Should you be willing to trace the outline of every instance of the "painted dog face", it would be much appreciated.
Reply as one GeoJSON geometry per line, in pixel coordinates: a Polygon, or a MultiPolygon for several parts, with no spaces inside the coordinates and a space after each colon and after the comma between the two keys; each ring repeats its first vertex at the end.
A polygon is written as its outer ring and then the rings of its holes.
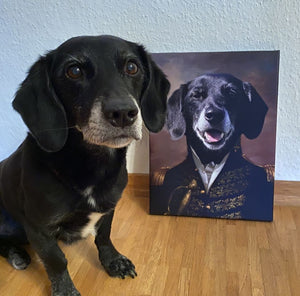
{"type": "Polygon", "coordinates": [[[192,134],[207,150],[216,151],[229,148],[242,133],[251,139],[257,137],[261,132],[267,110],[267,106],[262,99],[251,85],[236,78],[228,74],[209,74],[198,77],[182,86],[173,93],[168,102],[168,106],[167,127],[173,139],[178,139],[185,134],[188,138],[192,134]]]}

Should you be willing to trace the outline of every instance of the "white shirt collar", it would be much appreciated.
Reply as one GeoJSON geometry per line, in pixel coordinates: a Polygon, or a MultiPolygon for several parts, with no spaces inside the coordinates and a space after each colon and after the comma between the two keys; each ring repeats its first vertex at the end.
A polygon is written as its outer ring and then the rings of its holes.
{"type": "Polygon", "coordinates": [[[208,193],[212,185],[220,173],[224,166],[229,156],[229,152],[218,165],[213,162],[211,162],[205,166],[201,161],[197,154],[191,146],[190,147],[191,149],[194,162],[202,180],[207,193],[208,193]]]}

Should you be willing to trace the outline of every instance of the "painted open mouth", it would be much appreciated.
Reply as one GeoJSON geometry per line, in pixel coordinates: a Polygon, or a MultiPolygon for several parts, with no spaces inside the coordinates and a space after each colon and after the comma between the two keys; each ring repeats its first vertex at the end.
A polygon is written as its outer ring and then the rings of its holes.
{"type": "Polygon", "coordinates": [[[209,129],[211,130],[206,130],[203,134],[203,136],[206,142],[213,145],[219,144],[223,142],[225,138],[225,133],[219,130],[215,129],[209,129]]]}

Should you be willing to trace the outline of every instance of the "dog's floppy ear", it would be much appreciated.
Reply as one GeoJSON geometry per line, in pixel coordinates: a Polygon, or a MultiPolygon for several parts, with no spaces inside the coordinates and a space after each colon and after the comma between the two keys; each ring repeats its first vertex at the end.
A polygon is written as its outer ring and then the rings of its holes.
{"type": "Polygon", "coordinates": [[[167,117],[166,124],[172,139],[175,140],[179,139],[185,134],[186,128],[186,124],[182,111],[182,101],[184,98],[186,94],[186,84],[182,84],[180,88],[173,92],[167,103],[167,117]]]}
{"type": "Polygon", "coordinates": [[[64,145],[68,135],[66,113],[61,103],[58,99],[51,84],[49,77],[49,56],[41,57],[31,68],[26,79],[24,80],[16,94],[13,104],[14,109],[20,113],[25,123],[41,148],[48,152],[58,152],[64,145]]]}
{"type": "Polygon", "coordinates": [[[139,46],[139,50],[142,60],[145,71],[145,76],[144,89],[141,98],[141,110],[143,119],[146,126],[151,132],[157,132],[161,130],[165,123],[166,107],[167,94],[168,94],[170,88],[170,84],[165,75],[158,67],[153,61],[142,46],[139,46]]]}
{"type": "Polygon", "coordinates": [[[243,82],[243,88],[248,100],[243,108],[245,112],[242,112],[242,131],[248,139],[253,139],[257,137],[260,133],[262,129],[264,124],[265,116],[268,110],[267,106],[261,97],[256,90],[251,84],[247,82],[243,82]]]}

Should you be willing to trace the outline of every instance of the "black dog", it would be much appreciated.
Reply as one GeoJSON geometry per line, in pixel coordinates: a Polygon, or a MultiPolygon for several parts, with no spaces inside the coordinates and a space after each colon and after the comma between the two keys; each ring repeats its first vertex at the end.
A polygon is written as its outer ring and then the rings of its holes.
{"type": "Polygon", "coordinates": [[[173,168],[167,171],[161,191],[155,195],[164,195],[161,199],[151,195],[151,212],[180,215],[267,220],[272,220],[273,198],[273,185],[267,177],[265,170],[252,164],[243,158],[239,144],[241,133],[250,139],[254,139],[260,134],[268,108],[256,90],[248,83],[240,80],[228,74],[207,74],[199,77],[183,85],[173,93],[168,102],[167,127],[172,138],[176,140],[185,134],[187,139],[188,155],[185,161],[173,168]]]}
{"type": "Polygon", "coordinates": [[[56,241],[61,240],[69,243],[85,237],[90,233],[96,235],[95,242],[99,252],[99,259],[109,275],[122,278],[136,275],[135,268],[131,261],[117,251],[110,240],[110,231],[115,207],[127,183],[126,158],[126,148],[131,141],[141,139],[142,118],[149,131],[158,132],[164,126],[167,93],[169,89],[169,83],[163,74],[151,59],[142,46],[111,36],[85,36],[70,39],[57,48],[41,58],[32,66],[27,77],[19,89],[13,102],[13,107],[20,113],[30,132],[25,140],[13,155],[0,163],[0,251],[16,269],[26,268],[31,258],[19,244],[28,240],[41,258],[44,264],[52,284],[52,295],[63,296],[80,295],[73,285],[67,270],[67,261],[56,241]]]}

